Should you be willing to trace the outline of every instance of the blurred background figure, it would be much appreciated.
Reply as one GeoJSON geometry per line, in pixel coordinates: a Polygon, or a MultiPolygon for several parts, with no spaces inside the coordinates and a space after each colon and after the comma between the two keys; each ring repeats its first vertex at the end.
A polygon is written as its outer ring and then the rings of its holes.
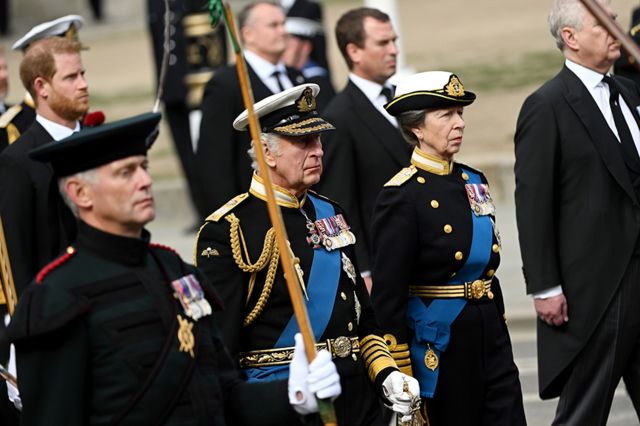
{"type": "MultiPolygon", "coordinates": [[[[311,59],[330,73],[330,68],[327,56],[326,38],[324,32],[323,21],[323,12],[321,4],[314,0],[281,0],[279,2],[288,18],[293,17],[305,18],[316,23],[319,29],[311,38],[313,49],[311,55],[311,59]]],[[[322,91],[326,90],[322,87],[322,91]]],[[[330,74],[327,75],[330,79],[330,74]]]]}
{"type": "Polygon", "coordinates": [[[9,20],[10,8],[10,0],[0,0],[0,36],[4,36],[9,34],[9,24],[10,18],[9,20]]]}
{"type": "Polygon", "coordinates": [[[103,13],[102,0],[89,0],[89,4],[94,20],[100,22],[103,20],[103,13]]]}
{"type": "MultiPolygon", "coordinates": [[[[202,202],[203,194],[196,172],[193,142],[198,140],[201,113],[200,109],[204,87],[213,74],[214,69],[226,63],[227,52],[223,26],[215,30],[210,27],[206,10],[207,0],[170,0],[170,35],[168,68],[162,89],[162,99],[173,142],[187,183],[191,201],[197,213],[197,225],[208,214],[202,202]]],[[[148,23],[151,38],[157,79],[159,78],[164,48],[164,0],[147,0],[148,23]]]]}
{"type": "MultiPolygon", "coordinates": [[[[640,70],[634,59],[625,52],[622,52],[621,57],[614,63],[614,73],[633,80],[636,84],[640,84],[640,70]]],[[[632,14],[629,34],[638,45],[640,45],[640,6],[636,6],[631,13],[632,14]]]]}
{"type": "Polygon", "coordinates": [[[283,56],[285,64],[300,71],[307,82],[319,84],[321,90],[318,96],[317,101],[319,108],[323,109],[335,95],[335,90],[331,82],[328,69],[320,64],[312,58],[314,50],[313,40],[317,34],[322,33],[322,26],[317,22],[303,17],[287,16],[285,24],[285,28],[289,36],[287,40],[287,46],[283,56]]]}
{"type": "Polygon", "coordinates": [[[8,64],[4,48],[0,45],[0,114],[4,113],[8,107],[8,106],[5,102],[8,94],[9,84],[8,64]]]}

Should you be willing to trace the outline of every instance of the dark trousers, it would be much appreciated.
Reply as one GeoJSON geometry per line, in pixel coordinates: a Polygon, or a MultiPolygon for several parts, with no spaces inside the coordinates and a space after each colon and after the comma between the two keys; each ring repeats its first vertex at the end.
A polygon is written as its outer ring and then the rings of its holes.
{"type": "MultiPolygon", "coordinates": [[[[618,290],[593,334],[573,364],[571,373],[561,393],[553,425],[606,425],[615,390],[622,377],[635,408],[636,413],[640,413],[640,309],[638,305],[640,294],[640,258],[636,255],[631,261],[618,290]]],[[[572,310],[569,303],[569,317],[572,310]]]]}
{"type": "Polygon", "coordinates": [[[440,370],[434,398],[423,400],[431,426],[517,426],[526,425],[521,388],[517,368],[513,360],[512,348],[506,325],[494,302],[489,300],[484,302],[468,303],[452,325],[450,342],[445,352],[441,354],[439,366],[440,370]]]}

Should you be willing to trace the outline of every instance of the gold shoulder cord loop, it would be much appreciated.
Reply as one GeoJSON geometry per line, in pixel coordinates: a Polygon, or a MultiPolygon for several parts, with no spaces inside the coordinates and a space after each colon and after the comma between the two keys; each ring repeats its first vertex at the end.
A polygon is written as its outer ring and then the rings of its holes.
{"type": "Polygon", "coordinates": [[[249,254],[243,234],[240,227],[240,220],[232,213],[224,217],[230,224],[230,239],[232,254],[235,262],[242,271],[251,273],[248,289],[248,293],[246,303],[248,303],[253,291],[257,274],[265,268],[268,263],[268,268],[263,289],[256,304],[249,313],[244,320],[244,326],[250,325],[262,312],[269,298],[274,283],[279,261],[279,251],[275,241],[275,230],[271,227],[266,234],[262,251],[257,261],[252,264],[249,257],[249,254]]]}

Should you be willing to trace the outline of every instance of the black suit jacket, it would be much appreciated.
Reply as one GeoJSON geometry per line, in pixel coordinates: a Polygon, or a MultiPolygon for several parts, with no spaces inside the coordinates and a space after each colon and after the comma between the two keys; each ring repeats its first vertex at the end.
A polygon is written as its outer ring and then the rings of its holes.
{"type": "MultiPolygon", "coordinates": [[[[617,290],[635,248],[640,231],[640,207],[620,150],[619,144],[589,92],[575,74],[565,67],[559,74],[527,98],[520,112],[515,137],[516,213],[527,293],[533,293],[561,284],[568,303],[569,322],[560,327],[550,327],[538,320],[539,389],[542,399],[560,395],[573,359],[584,347],[617,290]]],[[[638,120],[636,108],[640,102],[640,94],[633,82],[618,77],[625,100],[638,120]]]]}
{"type": "MultiPolygon", "coordinates": [[[[232,127],[233,120],[245,109],[235,64],[218,69],[207,84],[202,104],[202,116],[199,140],[196,152],[196,167],[203,191],[204,199],[202,203],[208,212],[212,212],[239,193],[246,191],[250,184],[252,175],[251,163],[247,152],[250,147],[250,139],[249,132],[238,132],[232,127]]],[[[273,94],[248,64],[247,65],[255,103],[273,94]]],[[[294,85],[301,84],[305,81],[299,72],[291,68],[287,68],[289,78],[294,85]]]]}
{"type": "Polygon", "coordinates": [[[51,141],[53,137],[35,120],[27,131],[17,140],[0,154],[0,214],[4,227],[8,251],[17,292],[21,294],[23,290],[43,266],[47,264],[69,245],[75,236],[76,230],[75,218],[63,201],[57,189],[57,183],[53,176],[53,171],[49,165],[32,160],[28,156],[29,151],[51,141]]]}
{"type": "Polygon", "coordinates": [[[370,223],[377,196],[384,184],[409,162],[412,149],[402,138],[399,131],[379,112],[362,92],[353,82],[349,81],[345,89],[334,98],[322,114],[337,130],[323,134],[324,168],[318,191],[337,201],[349,215],[352,227],[357,236],[356,252],[361,269],[365,271],[370,269],[372,252],[370,223]]]}

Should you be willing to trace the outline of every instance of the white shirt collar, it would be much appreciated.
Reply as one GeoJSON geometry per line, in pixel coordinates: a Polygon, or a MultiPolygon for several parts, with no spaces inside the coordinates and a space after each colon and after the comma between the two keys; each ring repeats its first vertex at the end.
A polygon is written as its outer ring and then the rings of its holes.
{"type": "Polygon", "coordinates": [[[58,141],[72,135],[75,132],[80,131],[80,123],[76,120],[76,125],[74,129],[71,129],[58,123],[52,121],[38,114],[37,113],[36,119],[45,129],[48,133],[52,136],[53,140],[58,141]]]}
{"type": "Polygon", "coordinates": [[[604,75],[600,73],[576,63],[566,58],[565,62],[565,66],[575,74],[589,90],[592,90],[602,82],[604,75]]]}
{"type": "Polygon", "coordinates": [[[280,61],[275,65],[251,51],[245,49],[244,56],[246,61],[256,73],[260,79],[264,81],[269,78],[271,78],[276,70],[280,72],[285,76],[287,76],[286,68],[284,62],[280,61]]]}
{"type": "MultiPolygon", "coordinates": [[[[353,73],[349,73],[349,78],[365,95],[373,104],[380,95],[384,86],[377,83],[363,78],[353,73]]],[[[387,83],[384,84],[387,86],[387,83]]]]}

